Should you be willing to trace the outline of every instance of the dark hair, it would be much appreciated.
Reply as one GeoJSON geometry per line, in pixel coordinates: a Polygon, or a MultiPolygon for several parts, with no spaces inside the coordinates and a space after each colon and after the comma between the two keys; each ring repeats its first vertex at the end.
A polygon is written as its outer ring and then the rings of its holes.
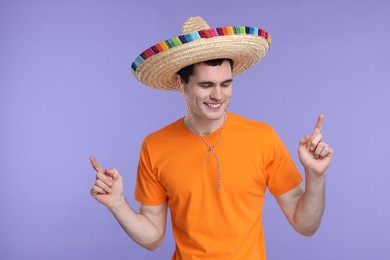
{"type": "MultiPolygon", "coordinates": [[[[179,70],[176,74],[178,74],[184,82],[184,83],[188,83],[189,79],[190,76],[193,75],[194,64],[193,64],[179,70]]],[[[232,71],[234,63],[233,60],[226,58],[222,58],[220,59],[214,59],[205,61],[199,63],[204,63],[209,66],[220,66],[225,60],[229,61],[232,71]]]]}

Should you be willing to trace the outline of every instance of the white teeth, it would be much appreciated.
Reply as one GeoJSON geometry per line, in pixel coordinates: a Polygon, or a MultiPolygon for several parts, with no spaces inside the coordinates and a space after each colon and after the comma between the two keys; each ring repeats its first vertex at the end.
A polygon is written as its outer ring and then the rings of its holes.
{"type": "Polygon", "coordinates": [[[206,103],[207,105],[213,108],[217,108],[221,106],[221,103],[216,104],[206,103]]]}

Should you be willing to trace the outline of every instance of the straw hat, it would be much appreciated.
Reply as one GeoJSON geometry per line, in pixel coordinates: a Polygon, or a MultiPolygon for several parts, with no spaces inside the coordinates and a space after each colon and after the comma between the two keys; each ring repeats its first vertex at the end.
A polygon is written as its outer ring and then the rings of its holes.
{"type": "Polygon", "coordinates": [[[253,27],[236,26],[217,28],[210,28],[204,20],[200,17],[190,17],[184,24],[180,36],[161,42],[149,48],[143,52],[136,58],[132,64],[131,69],[136,78],[144,84],[153,88],[164,90],[176,90],[174,78],[175,74],[181,69],[189,65],[208,60],[222,58],[228,58],[234,60],[233,72],[233,76],[241,73],[259,62],[267,52],[270,46],[271,40],[270,35],[265,31],[261,29],[253,27]]]}

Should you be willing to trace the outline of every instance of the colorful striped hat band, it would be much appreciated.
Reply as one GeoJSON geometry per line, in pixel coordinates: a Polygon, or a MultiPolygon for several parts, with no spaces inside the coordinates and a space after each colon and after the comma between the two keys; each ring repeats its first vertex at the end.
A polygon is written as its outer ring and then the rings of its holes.
{"type": "Polygon", "coordinates": [[[152,46],[140,54],[133,62],[131,66],[131,70],[135,77],[144,84],[153,88],[165,90],[177,90],[174,77],[177,71],[189,65],[208,60],[222,58],[228,58],[234,60],[233,71],[233,76],[243,72],[257,63],[262,59],[269,49],[271,41],[270,35],[265,31],[261,29],[253,27],[236,26],[216,28],[210,28],[202,18],[198,17],[191,17],[184,23],[181,35],[164,41],[152,46]]]}

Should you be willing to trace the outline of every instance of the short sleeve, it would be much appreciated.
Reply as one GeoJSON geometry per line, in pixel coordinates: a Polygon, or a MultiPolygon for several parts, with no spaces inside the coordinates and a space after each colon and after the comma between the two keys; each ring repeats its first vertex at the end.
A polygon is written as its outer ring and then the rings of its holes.
{"type": "Polygon", "coordinates": [[[135,199],[141,203],[146,205],[153,206],[162,204],[166,202],[167,198],[164,186],[161,183],[157,175],[153,170],[150,154],[148,150],[145,140],[142,145],[140,155],[137,174],[135,192],[135,199]]]}
{"type": "Polygon", "coordinates": [[[278,196],[283,194],[289,191],[299,185],[303,180],[303,179],[290,155],[287,149],[282,141],[275,131],[272,128],[271,137],[271,143],[269,152],[269,156],[270,160],[266,170],[267,181],[267,185],[270,191],[274,196],[278,196]]]}

